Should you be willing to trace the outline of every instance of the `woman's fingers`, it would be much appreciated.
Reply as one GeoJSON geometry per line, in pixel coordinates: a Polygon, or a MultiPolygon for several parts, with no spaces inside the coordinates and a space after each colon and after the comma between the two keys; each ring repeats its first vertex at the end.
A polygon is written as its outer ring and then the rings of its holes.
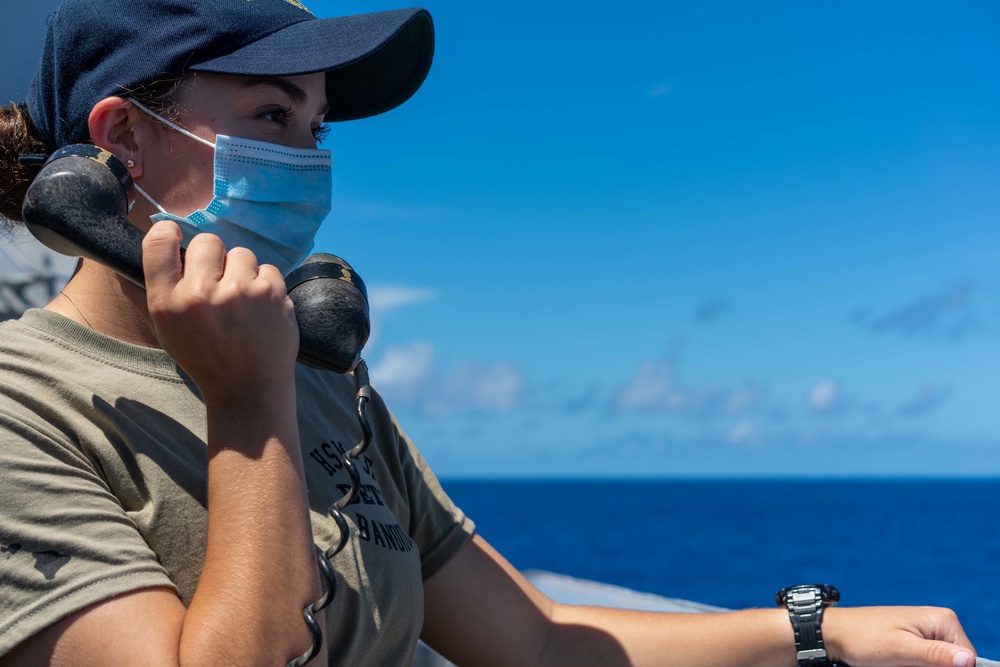
{"type": "Polygon", "coordinates": [[[183,271],[183,279],[193,284],[203,284],[210,285],[222,279],[225,271],[227,260],[227,254],[225,246],[219,237],[213,234],[198,234],[189,242],[185,251],[183,271]]]}
{"type": "Polygon", "coordinates": [[[148,306],[155,333],[161,345],[201,388],[207,400],[210,396],[229,402],[241,387],[249,387],[272,381],[286,382],[293,374],[298,345],[298,329],[293,307],[286,294],[283,277],[274,266],[260,265],[252,251],[238,246],[227,252],[221,240],[212,234],[197,234],[188,245],[182,263],[180,257],[180,232],[173,223],[157,223],[147,234],[144,250],[148,306]]]}
{"type": "Polygon", "coordinates": [[[231,278],[242,279],[255,279],[259,277],[259,268],[258,261],[253,252],[248,249],[241,247],[235,247],[226,254],[226,262],[224,270],[226,276],[231,278]]]}
{"type": "Polygon", "coordinates": [[[927,608],[926,614],[918,620],[914,628],[914,639],[922,644],[921,649],[925,651],[927,664],[936,667],[973,667],[975,663],[975,651],[956,614],[949,609],[927,608]]]}
{"type": "Polygon", "coordinates": [[[914,636],[904,637],[901,642],[902,654],[908,656],[910,661],[905,664],[921,665],[919,667],[974,667],[975,663],[974,653],[970,647],[960,646],[944,641],[922,639],[914,636]]]}
{"type": "Polygon", "coordinates": [[[177,224],[172,221],[162,221],[154,224],[144,237],[142,247],[142,256],[147,292],[158,293],[175,285],[183,276],[183,267],[180,256],[180,246],[182,234],[177,224]]]}

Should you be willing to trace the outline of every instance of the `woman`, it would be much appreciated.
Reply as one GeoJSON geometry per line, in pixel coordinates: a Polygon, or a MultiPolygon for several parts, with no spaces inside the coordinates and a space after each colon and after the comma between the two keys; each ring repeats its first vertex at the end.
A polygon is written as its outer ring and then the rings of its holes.
{"type": "MultiPolygon", "coordinates": [[[[328,548],[340,535],[325,511],[350,484],[339,457],[359,439],[350,378],[297,365],[298,329],[282,276],[304,257],[329,204],[329,155],[315,148],[325,122],[378,114],[403,102],[420,86],[430,64],[433,36],[428,13],[408,10],[320,21],[294,0],[67,0],[50,22],[43,58],[26,102],[3,112],[4,214],[17,219],[25,188],[38,171],[34,157],[73,143],[92,142],[125,162],[139,191],[128,219],[143,231],[144,291],[98,263],[84,259],[66,288],[49,305],[1,326],[0,347],[0,665],[287,664],[311,645],[301,611],[322,593],[313,544],[328,548]]],[[[485,542],[448,498],[376,395],[370,409],[374,437],[371,451],[359,461],[362,492],[348,509],[351,542],[334,560],[339,583],[332,605],[319,615],[327,638],[316,664],[395,665],[410,663],[418,636],[460,665],[761,665],[827,664],[827,658],[855,665],[970,667],[976,655],[953,613],[933,608],[829,608],[821,615],[824,644],[794,634],[787,609],[760,609],[716,615],[648,614],[557,605],[543,596],[485,542]]]]}

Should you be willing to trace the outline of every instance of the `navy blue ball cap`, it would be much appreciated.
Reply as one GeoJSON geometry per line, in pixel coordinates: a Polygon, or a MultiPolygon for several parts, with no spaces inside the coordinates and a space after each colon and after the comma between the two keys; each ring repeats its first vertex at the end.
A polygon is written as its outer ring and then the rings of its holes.
{"type": "Polygon", "coordinates": [[[246,76],[289,76],[327,71],[328,121],[350,120],[375,115],[392,109],[412,96],[426,78],[434,52],[434,32],[430,14],[424,9],[404,9],[318,20],[297,0],[65,0],[50,20],[42,57],[29,91],[27,102],[31,118],[46,144],[53,150],[69,144],[89,142],[88,117],[99,100],[191,71],[246,76]]]}

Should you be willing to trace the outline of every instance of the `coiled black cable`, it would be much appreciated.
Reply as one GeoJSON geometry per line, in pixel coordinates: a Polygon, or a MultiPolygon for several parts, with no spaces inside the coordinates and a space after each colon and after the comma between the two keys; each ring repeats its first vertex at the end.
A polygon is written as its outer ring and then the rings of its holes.
{"type": "Polygon", "coordinates": [[[351,478],[351,487],[346,494],[329,508],[328,512],[338,527],[340,535],[337,543],[324,551],[316,545],[316,556],[321,576],[323,592],[318,600],[304,608],[302,613],[312,637],[312,645],[308,651],[288,663],[288,667],[301,667],[316,657],[322,647],[323,639],[322,629],[315,615],[331,603],[336,593],[337,584],[335,571],[330,561],[346,546],[350,536],[348,523],[343,511],[356,497],[361,485],[360,475],[353,461],[361,456],[370,446],[372,439],[372,429],[367,417],[367,404],[371,397],[371,393],[368,369],[365,361],[361,358],[353,371],[355,380],[357,417],[362,431],[362,437],[358,445],[341,457],[341,463],[351,478]]]}

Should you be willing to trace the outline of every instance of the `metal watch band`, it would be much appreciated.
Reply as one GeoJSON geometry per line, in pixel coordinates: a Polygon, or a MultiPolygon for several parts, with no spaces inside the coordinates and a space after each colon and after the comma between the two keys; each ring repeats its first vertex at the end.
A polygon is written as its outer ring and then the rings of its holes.
{"type": "Polygon", "coordinates": [[[779,604],[787,607],[794,634],[797,656],[797,664],[801,667],[837,667],[828,657],[824,644],[821,624],[824,607],[839,601],[839,593],[834,587],[815,585],[804,585],[783,589],[776,597],[779,604]]]}
{"type": "Polygon", "coordinates": [[[794,633],[799,667],[831,667],[823,642],[821,626],[823,607],[822,598],[816,589],[809,588],[791,591],[787,597],[787,604],[790,618],[794,633]]]}

